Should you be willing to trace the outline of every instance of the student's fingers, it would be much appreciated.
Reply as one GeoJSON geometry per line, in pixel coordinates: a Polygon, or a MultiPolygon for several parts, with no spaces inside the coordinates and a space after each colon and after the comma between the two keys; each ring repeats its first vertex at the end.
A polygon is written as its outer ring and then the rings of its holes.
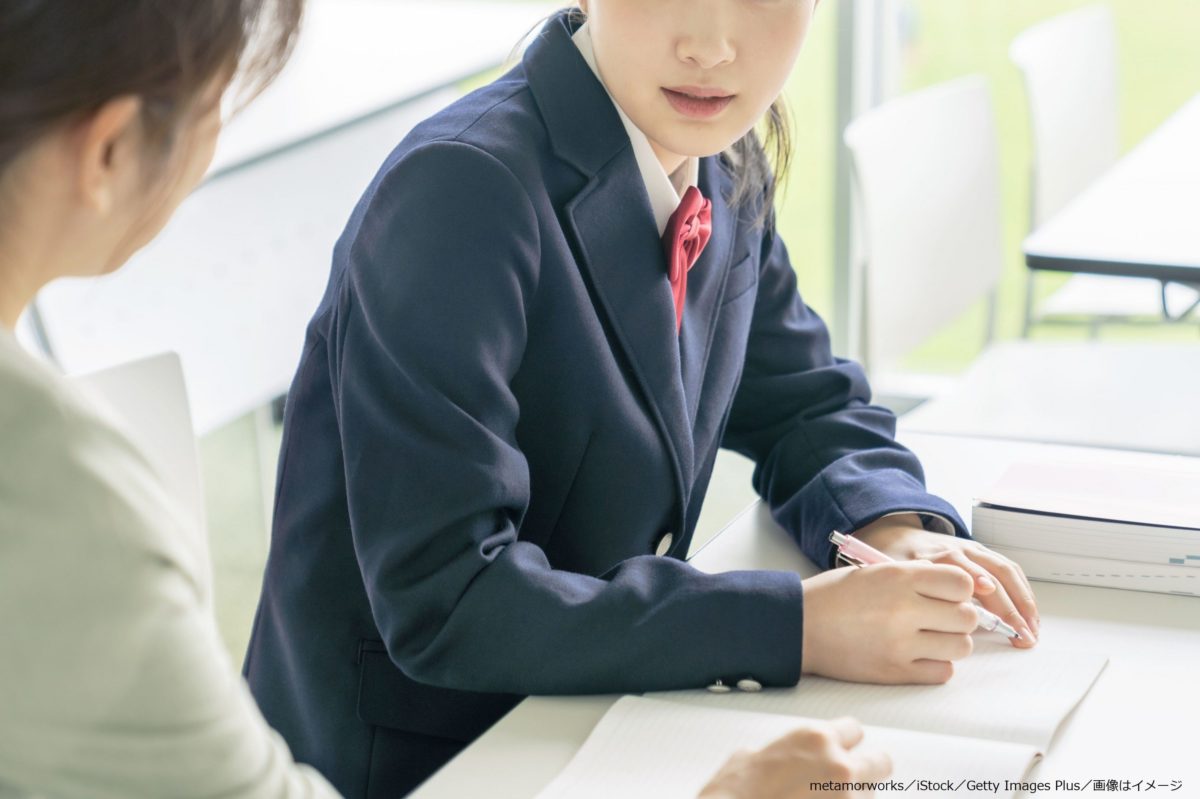
{"type": "Polygon", "coordinates": [[[1036,642],[1036,637],[1020,611],[1015,606],[1006,590],[1002,588],[993,594],[980,598],[979,602],[982,606],[996,615],[1012,627],[1020,634],[1021,638],[1013,641],[1013,645],[1022,648],[1032,647],[1036,642]]]}
{"type": "Polygon", "coordinates": [[[917,631],[915,646],[916,658],[943,661],[952,661],[964,659],[970,655],[973,650],[973,640],[970,634],[964,633],[951,633],[925,630],[917,631]]]}
{"type": "Polygon", "coordinates": [[[953,602],[961,602],[969,600],[974,592],[974,581],[961,567],[945,564],[932,564],[925,562],[916,575],[916,591],[925,597],[953,602]]]}
{"type": "Polygon", "coordinates": [[[981,547],[970,551],[967,556],[978,562],[999,578],[1013,600],[1016,607],[1035,635],[1040,635],[1040,620],[1034,591],[1028,578],[1021,567],[1010,559],[985,547],[981,547]]]}
{"type": "Polygon", "coordinates": [[[981,546],[944,553],[935,558],[937,563],[956,566],[973,575],[977,586],[980,582],[980,574],[993,576],[990,591],[976,594],[983,606],[1003,619],[1021,633],[1022,639],[1014,644],[1018,646],[1032,646],[1036,640],[1037,630],[1037,609],[1031,588],[1020,567],[1006,558],[981,546]]]}
{"type": "Polygon", "coordinates": [[[1033,588],[1027,576],[1019,564],[1009,558],[982,545],[978,545],[975,551],[1000,561],[1011,566],[1019,576],[1030,596],[1032,597],[1034,593],[1033,588]]]}
{"type": "Polygon", "coordinates": [[[971,558],[985,567],[996,577],[1000,584],[1000,590],[980,598],[981,604],[1025,635],[1022,627],[1031,632],[1035,640],[1038,632],[1038,609],[1032,589],[1019,566],[1008,559],[990,550],[982,548],[970,553],[971,558]]]}
{"type": "Polygon", "coordinates": [[[977,628],[979,619],[975,606],[970,602],[953,602],[942,600],[923,598],[918,606],[920,629],[938,632],[965,634],[971,633],[977,628]]]}
{"type": "Polygon", "coordinates": [[[908,665],[907,683],[918,684],[943,684],[949,681],[954,673],[954,667],[952,662],[943,660],[918,659],[908,665]]]}
{"type": "Polygon", "coordinates": [[[849,717],[838,717],[829,722],[836,740],[838,744],[847,749],[851,749],[860,743],[864,734],[862,726],[856,719],[849,717]]]}
{"type": "Polygon", "coordinates": [[[980,596],[991,594],[997,590],[998,585],[985,567],[971,559],[966,551],[958,548],[932,559],[937,563],[957,566],[967,572],[973,578],[975,595],[980,596]]]}

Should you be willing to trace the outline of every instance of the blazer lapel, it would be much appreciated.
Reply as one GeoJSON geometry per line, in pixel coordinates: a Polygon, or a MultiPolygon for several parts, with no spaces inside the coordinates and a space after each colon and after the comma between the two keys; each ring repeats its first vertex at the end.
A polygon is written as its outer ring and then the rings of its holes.
{"type": "Polygon", "coordinates": [[[629,186],[639,186],[640,174],[630,150],[611,167],[596,178],[566,207],[570,227],[579,245],[580,261],[617,342],[628,357],[632,369],[650,401],[657,422],[665,434],[677,466],[681,496],[686,498],[693,471],[693,440],[682,380],[674,309],[662,247],[644,191],[631,198],[629,186]]]}
{"type": "Polygon", "coordinates": [[[687,505],[694,465],[692,430],[683,388],[675,314],[661,243],[630,143],[613,104],[570,39],[573,27],[568,10],[551,19],[524,55],[525,71],[534,99],[545,121],[554,152],[590,179],[585,186],[564,208],[565,226],[575,240],[581,270],[616,344],[626,356],[632,372],[647,399],[654,421],[662,432],[674,464],[682,511],[687,505]]]}

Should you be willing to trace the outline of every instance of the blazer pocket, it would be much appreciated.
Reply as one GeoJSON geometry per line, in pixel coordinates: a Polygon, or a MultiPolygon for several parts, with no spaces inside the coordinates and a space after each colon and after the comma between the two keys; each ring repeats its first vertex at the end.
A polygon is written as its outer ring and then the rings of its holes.
{"type": "Polygon", "coordinates": [[[746,256],[731,268],[727,276],[723,304],[729,303],[738,299],[755,287],[757,283],[758,274],[755,268],[755,260],[752,254],[746,256]]]}
{"type": "Polygon", "coordinates": [[[523,697],[517,695],[469,692],[426,685],[411,679],[393,664],[381,641],[364,640],[360,646],[360,682],[356,713],[363,722],[401,731],[461,741],[471,741],[483,733],[517,704],[523,697]]]}

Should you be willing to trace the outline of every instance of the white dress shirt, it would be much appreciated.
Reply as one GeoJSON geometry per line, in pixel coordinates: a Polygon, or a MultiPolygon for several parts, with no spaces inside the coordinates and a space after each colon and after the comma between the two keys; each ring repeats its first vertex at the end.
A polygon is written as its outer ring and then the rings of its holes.
{"type": "Polygon", "coordinates": [[[645,185],[660,236],[664,233],[671,216],[679,206],[683,194],[689,186],[698,186],[699,158],[688,156],[682,165],[669,176],[655,154],[648,138],[632,121],[612,96],[606,84],[596,58],[588,23],[586,22],[574,34],[573,41],[583,57],[612,100],[632,145],[633,151],[645,185]]]}

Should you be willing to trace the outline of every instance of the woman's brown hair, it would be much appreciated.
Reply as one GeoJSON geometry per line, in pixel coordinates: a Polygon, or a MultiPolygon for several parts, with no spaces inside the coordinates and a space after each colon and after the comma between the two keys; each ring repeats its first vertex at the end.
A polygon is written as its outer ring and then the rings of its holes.
{"type": "Polygon", "coordinates": [[[92,112],[116,97],[134,95],[143,98],[142,122],[148,138],[165,149],[171,146],[177,126],[205,87],[223,75],[232,75],[239,105],[256,95],[277,75],[293,48],[302,14],[303,0],[5,0],[0,9],[0,174],[39,136],[56,126],[92,112]]]}

